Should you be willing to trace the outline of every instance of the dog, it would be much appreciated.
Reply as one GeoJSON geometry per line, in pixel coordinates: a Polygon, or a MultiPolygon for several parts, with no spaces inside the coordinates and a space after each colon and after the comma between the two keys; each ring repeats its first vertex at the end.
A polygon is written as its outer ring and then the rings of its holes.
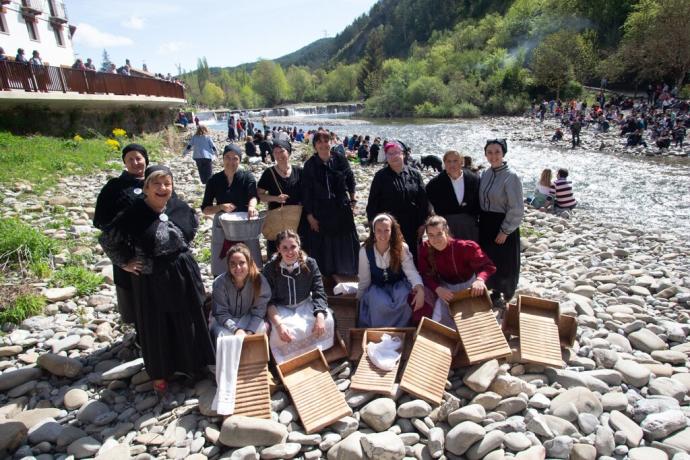
{"type": "Polygon", "coordinates": [[[437,172],[441,172],[443,168],[443,164],[441,159],[434,155],[427,155],[421,157],[421,169],[426,169],[431,168],[437,172]]]}

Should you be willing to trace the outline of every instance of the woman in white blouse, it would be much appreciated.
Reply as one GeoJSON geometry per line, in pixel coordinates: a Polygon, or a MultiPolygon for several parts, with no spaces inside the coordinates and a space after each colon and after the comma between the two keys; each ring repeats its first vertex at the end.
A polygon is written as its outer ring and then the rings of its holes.
{"type": "Polygon", "coordinates": [[[372,231],[359,252],[359,284],[357,296],[359,303],[359,327],[407,327],[414,311],[422,308],[424,301],[424,291],[422,279],[415,266],[410,250],[404,241],[398,222],[390,214],[379,214],[372,221],[372,231]]]}

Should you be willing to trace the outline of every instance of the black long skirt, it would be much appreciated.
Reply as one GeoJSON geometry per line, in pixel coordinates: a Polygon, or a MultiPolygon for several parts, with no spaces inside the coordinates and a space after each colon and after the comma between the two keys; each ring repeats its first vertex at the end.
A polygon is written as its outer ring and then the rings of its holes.
{"type": "Polygon", "coordinates": [[[505,217],[505,213],[499,213],[482,211],[479,220],[479,243],[482,249],[493,262],[497,269],[496,273],[487,280],[487,287],[494,290],[494,295],[498,292],[502,293],[505,301],[509,302],[512,298],[518,285],[521,261],[520,260],[520,233],[518,228],[508,236],[504,244],[499,245],[494,242],[505,217]]]}
{"type": "Polygon", "coordinates": [[[193,375],[198,374],[207,364],[213,364],[215,360],[214,351],[203,310],[205,293],[198,265],[188,252],[183,252],[173,259],[165,262],[156,261],[154,273],[146,275],[132,276],[132,289],[135,314],[135,325],[147,373],[153,379],[167,379],[177,372],[193,375]]]}
{"type": "Polygon", "coordinates": [[[359,246],[359,242],[352,212],[350,208],[337,205],[335,200],[319,200],[315,212],[315,217],[319,222],[319,232],[315,232],[308,226],[304,243],[307,254],[315,259],[322,275],[327,276],[336,274],[343,275],[352,275],[357,274],[359,246]]]}

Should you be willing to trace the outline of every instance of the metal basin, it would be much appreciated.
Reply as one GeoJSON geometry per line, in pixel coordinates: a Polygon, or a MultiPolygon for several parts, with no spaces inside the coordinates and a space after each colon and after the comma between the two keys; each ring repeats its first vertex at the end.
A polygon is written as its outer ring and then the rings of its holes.
{"type": "Polygon", "coordinates": [[[261,230],[266,216],[266,211],[260,211],[257,218],[248,219],[248,212],[242,212],[223,213],[219,218],[222,227],[225,235],[226,240],[233,241],[242,241],[258,239],[261,234],[261,230]]]}

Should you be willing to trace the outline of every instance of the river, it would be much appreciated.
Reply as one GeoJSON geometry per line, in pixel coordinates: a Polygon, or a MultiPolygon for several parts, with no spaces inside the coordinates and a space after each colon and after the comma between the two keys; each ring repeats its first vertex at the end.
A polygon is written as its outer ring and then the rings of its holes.
{"type": "MultiPolygon", "coordinates": [[[[363,120],[326,117],[306,117],[285,119],[275,118],[269,121],[278,125],[290,124],[306,130],[316,128],[322,124],[342,137],[356,133],[385,138],[397,138],[411,146],[415,155],[442,154],[450,148],[473,157],[475,163],[484,164],[483,147],[486,139],[504,137],[508,139],[509,150],[506,159],[522,178],[526,197],[530,194],[543,169],[565,167],[569,170],[579,208],[600,215],[603,224],[613,225],[617,223],[687,235],[690,228],[690,160],[686,158],[651,157],[636,157],[624,154],[613,154],[593,148],[596,142],[586,142],[588,134],[583,132],[585,148],[569,149],[564,142],[559,147],[540,140],[543,128],[532,120],[514,117],[490,118],[457,121],[401,120],[363,120]]],[[[225,124],[219,123],[209,127],[225,132],[225,124]]]]}

